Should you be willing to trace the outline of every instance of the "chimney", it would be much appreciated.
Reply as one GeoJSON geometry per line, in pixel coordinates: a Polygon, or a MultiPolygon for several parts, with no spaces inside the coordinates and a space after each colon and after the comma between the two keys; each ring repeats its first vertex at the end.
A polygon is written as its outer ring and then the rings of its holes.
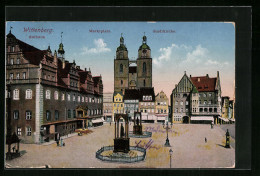
{"type": "Polygon", "coordinates": [[[86,69],[85,67],[85,71],[88,71],[86,69]]]}
{"type": "Polygon", "coordinates": [[[219,71],[217,71],[217,78],[219,78],[219,71]]]}
{"type": "Polygon", "coordinates": [[[190,74],[190,79],[192,77],[190,74]]]}
{"type": "Polygon", "coordinates": [[[207,79],[209,76],[207,73],[206,75],[207,79]]]}

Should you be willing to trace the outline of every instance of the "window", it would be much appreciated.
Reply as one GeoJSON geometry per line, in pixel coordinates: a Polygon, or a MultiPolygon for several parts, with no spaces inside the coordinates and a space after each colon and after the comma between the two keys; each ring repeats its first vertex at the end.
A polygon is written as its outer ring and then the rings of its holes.
{"type": "Polygon", "coordinates": [[[18,127],[17,130],[17,135],[20,136],[22,135],[22,132],[20,127],[18,127]]]}
{"type": "Polygon", "coordinates": [[[17,79],[21,78],[20,77],[20,73],[17,73],[16,78],[17,79]]]}
{"type": "Polygon", "coordinates": [[[144,79],[143,81],[143,85],[145,88],[146,84],[146,81],[144,79]]]}
{"type": "Polygon", "coordinates": [[[17,89],[16,88],[13,92],[13,99],[15,100],[19,100],[19,90],[17,89]]]}
{"type": "Polygon", "coordinates": [[[52,81],[55,81],[55,77],[53,75],[52,77],[52,81]]]}
{"type": "Polygon", "coordinates": [[[73,96],[73,101],[76,101],[75,94],[73,96]]]}
{"type": "Polygon", "coordinates": [[[26,92],[26,97],[24,98],[28,99],[32,99],[32,90],[31,89],[27,89],[26,92]]]}
{"type": "Polygon", "coordinates": [[[32,118],[32,112],[28,110],[26,112],[26,120],[31,120],[32,118]]]}
{"type": "Polygon", "coordinates": [[[17,58],[17,64],[20,64],[20,58],[17,58]]]}
{"type": "Polygon", "coordinates": [[[84,102],[84,97],[80,98],[82,99],[82,102],[84,102]]]}
{"type": "Polygon", "coordinates": [[[199,100],[199,104],[201,104],[201,100],[199,100]]]}
{"type": "Polygon", "coordinates": [[[80,96],[78,96],[78,102],[80,102],[80,96]]]}
{"type": "Polygon", "coordinates": [[[50,94],[51,94],[50,90],[46,90],[46,99],[50,99],[50,94]]]}
{"type": "Polygon", "coordinates": [[[206,97],[206,94],[204,92],[203,97],[206,97]]]}
{"type": "Polygon", "coordinates": [[[85,97],[85,102],[88,102],[88,97],[85,97]]]}
{"type": "Polygon", "coordinates": [[[183,101],[182,102],[181,100],[180,105],[183,105],[183,101]]]}
{"type": "Polygon", "coordinates": [[[68,113],[68,118],[71,118],[71,110],[69,108],[68,113]]]}
{"type": "Polygon", "coordinates": [[[209,97],[213,96],[211,95],[213,94],[209,93],[209,97]]]}
{"type": "Polygon", "coordinates": [[[121,107],[123,107],[123,104],[121,104],[121,107]]]}
{"type": "Polygon", "coordinates": [[[61,96],[62,102],[65,98],[65,95],[66,94],[62,93],[62,98],[61,96]]]}
{"type": "Polygon", "coordinates": [[[26,79],[26,72],[23,72],[23,79],[26,79]]]}
{"type": "Polygon", "coordinates": [[[55,120],[58,120],[59,118],[59,111],[57,110],[55,110],[55,120]]]}
{"type": "Polygon", "coordinates": [[[76,112],[77,111],[73,110],[73,118],[76,118],[76,112]]]}
{"type": "Polygon", "coordinates": [[[19,120],[19,111],[18,110],[14,110],[13,114],[13,118],[17,120],[18,118],[19,120]]]}
{"type": "Polygon", "coordinates": [[[67,94],[67,98],[69,102],[70,100],[70,94],[67,94]]]}
{"type": "Polygon", "coordinates": [[[121,80],[121,85],[123,85],[123,80],[121,80]]]}
{"type": "Polygon", "coordinates": [[[208,104],[207,103],[207,101],[204,101],[204,105],[208,104]]]}
{"type": "Polygon", "coordinates": [[[178,105],[178,101],[175,101],[175,105],[178,105]]]}
{"type": "Polygon", "coordinates": [[[189,105],[189,103],[190,102],[186,101],[186,105],[189,105]]]}
{"type": "Polygon", "coordinates": [[[143,73],[146,73],[146,63],[144,61],[143,66],[143,73]]]}
{"type": "Polygon", "coordinates": [[[124,72],[123,71],[123,66],[124,65],[120,64],[120,73],[124,72]]]}
{"type": "Polygon", "coordinates": [[[9,78],[9,79],[13,79],[13,73],[10,73],[9,78]]]}
{"type": "Polygon", "coordinates": [[[46,120],[49,121],[51,120],[51,113],[48,109],[46,112],[46,120]]]}
{"type": "Polygon", "coordinates": [[[27,127],[26,130],[26,132],[27,136],[31,136],[32,131],[31,127],[27,127]]]}
{"type": "Polygon", "coordinates": [[[212,103],[211,99],[208,103],[210,106],[212,103]]]}
{"type": "Polygon", "coordinates": [[[14,63],[14,59],[10,59],[10,64],[13,65],[14,63]]]}
{"type": "Polygon", "coordinates": [[[89,98],[89,102],[91,103],[91,98],[89,98]]]}

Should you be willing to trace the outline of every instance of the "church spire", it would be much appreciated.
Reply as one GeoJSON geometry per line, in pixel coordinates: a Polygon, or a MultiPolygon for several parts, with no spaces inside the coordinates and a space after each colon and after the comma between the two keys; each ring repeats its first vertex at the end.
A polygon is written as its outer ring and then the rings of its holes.
{"type": "Polygon", "coordinates": [[[61,32],[61,42],[59,46],[58,53],[59,55],[60,53],[61,57],[63,57],[65,53],[62,42],[62,36],[63,32],[61,32]]]}

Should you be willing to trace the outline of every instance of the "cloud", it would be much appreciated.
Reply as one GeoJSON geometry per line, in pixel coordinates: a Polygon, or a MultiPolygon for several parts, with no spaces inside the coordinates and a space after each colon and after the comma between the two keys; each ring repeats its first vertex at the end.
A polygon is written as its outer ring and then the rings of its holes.
{"type": "Polygon", "coordinates": [[[179,46],[173,43],[172,45],[171,43],[171,46],[165,48],[161,48],[159,49],[160,55],[159,57],[155,57],[153,60],[153,62],[155,65],[160,67],[165,61],[168,61],[175,56],[173,56],[173,51],[180,50],[184,49],[185,50],[189,49],[189,47],[185,45],[183,45],[183,44],[179,46]]]}
{"type": "Polygon", "coordinates": [[[172,44],[169,46],[164,48],[160,48],[159,51],[160,54],[159,57],[155,57],[153,60],[153,64],[157,67],[161,67],[163,64],[167,64],[168,61],[172,61],[175,65],[178,65],[178,67],[182,67],[181,65],[185,66],[187,68],[191,67],[194,68],[200,66],[207,66],[205,67],[214,66],[221,67],[225,66],[229,64],[227,61],[223,62],[218,61],[216,58],[212,58],[210,51],[206,48],[200,45],[201,44],[197,45],[194,49],[193,47],[182,44],[180,45],[172,44]]]}
{"type": "Polygon", "coordinates": [[[102,38],[98,38],[100,39],[94,39],[94,42],[93,42],[95,46],[95,48],[89,48],[85,46],[80,50],[82,50],[81,54],[83,55],[88,54],[97,54],[102,53],[109,52],[112,50],[109,48],[107,48],[107,45],[102,38]]]}
{"type": "Polygon", "coordinates": [[[195,49],[192,51],[187,53],[186,57],[185,62],[192,62],[199,63],[206,58],[209,52],[206,48],[201,47],[201,45],[197,45],[195,49]]]}

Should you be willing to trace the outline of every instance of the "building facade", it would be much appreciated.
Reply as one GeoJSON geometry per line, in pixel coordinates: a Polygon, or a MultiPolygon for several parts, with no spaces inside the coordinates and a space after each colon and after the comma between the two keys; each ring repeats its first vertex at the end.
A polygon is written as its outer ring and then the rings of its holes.
{"type": "Polygon", "coordinates": [[[168,120],[168,116],[169,112],[168,110],[169,106],[169,100],[165,93],[162,91],[156,95],[155,99],[156,109],[155,111],[157,119],[157,122],[166,122],[164,121],[168,120]]]}
{"type": "Polygon", "coordinates": [[[124,108],[124,98],[122,93],[120,92],[114,92],[113,97],[113,117],[115,117],[115,114],[121,114],[125,113],[124,108]]]}
{"type": "Polygon", "coordinates": [[[142,121],[150,123],[157,122],[157,118],[155,112],[156,108],[155,103],[155,99],[154,88],[141,88],[140,91],[139,109],[139,111],[140,113],[141,111],[142,121]]]}
{"type": "Polygon", "coordinates": [[[151,89],[152,85],[152,65],[151,50],[149,46],[147,44],[147,38],[144,34],[142,44],[139,48],[138,52],[138,56],[137,60],[129,60],[128,55],[128,51],[124,43],[124,39],[121,35],[120,41],[120,45],[117,49],[116,53],[116,57],[114,61],[114,91],[116,92],[120,92],[125,93],[125,89],[137,89],[146,87],[151,89]]]}
{"type": "Polygon", "coordinates": [[[103,110],[104,120],[108,122],[114,121],[113,118],[113,93],[104,93],[103,96],[103,110]]]}
{"type": "Polygon", "coordinates": [[[11,133],[15,132],[24,143],[40,143],[74,132],[76,128],[83,128],[83,122],[87,123],[87,119],[83,119],[77,117],[76,110],[78,106],[86,106],[88,110],[87,115],[88,121],[94,123],[95,119],[102,118],[103,114],[103,85],[101,76],[93,77],[90,71],[82,70],[75,62],[71,63],[65,60],[65,51],[61,42],[59,46],[58,53],[55,50],[53,54],[49,46],[47,50],[40,50],[16,38],[10,31],[6,38],[6,69],[7,105],[8,112],[7,117],[10,123],[11,133]]]}
{"type": "Polygon", "coordinates": [[[175,123],[209,123],[213,122],[218,123],[221,115],[221,88],[220,83],[219,72],[217,72],[217,77],[211,79],[208,75],[199,77],[188,77],[185,71],[184,75],[180,81],[175,87],[171,95],[172,117],[172,121],[175,123]]]}
{"type": "Polygon", "coordinates": [[[193,120],[193,122],[208,122],[212,121],[219,124],[219,120],[221,116],[221,89],[219,73],[217,70],[217,77],[210,78],[208,74],[205,76],[196,77],[192,77],[190,76],[191,81],[198,91],[198,98],[199,100],[198,105],[196,109],[193,110],[196,112],[192,112],[191,120],[193,120]]]}
{"type": "Polygon", "coordinates": [[[125,89],[124,102],[125,109],[124,109],[126,114],[127,113],[129,117],[130,120],[133,120],[134,118],[134,113],[137,112],[138,112],[139,106],[139,104],[140,94],[138,89],[125,89]]]}
{"type": "Polygon", "coordinates": [[[192,82],[186,74],[186,72],[185,71],[184,75],[178,84],[175,85],[175,87],[172,92],[171,97],[172,118],[172,122],[175,123],[190,123],[190,116],[191,112],[190,111],[190,106],[193,110],[195,105],[196,107],[196,102],[198,102],[198,100],[196,97],[197,90],[196,89],[192,82]],[[193,104],[191,105],[190,103],[192,95],[194,95],[193,99],[192,100],[193,104]]]}

